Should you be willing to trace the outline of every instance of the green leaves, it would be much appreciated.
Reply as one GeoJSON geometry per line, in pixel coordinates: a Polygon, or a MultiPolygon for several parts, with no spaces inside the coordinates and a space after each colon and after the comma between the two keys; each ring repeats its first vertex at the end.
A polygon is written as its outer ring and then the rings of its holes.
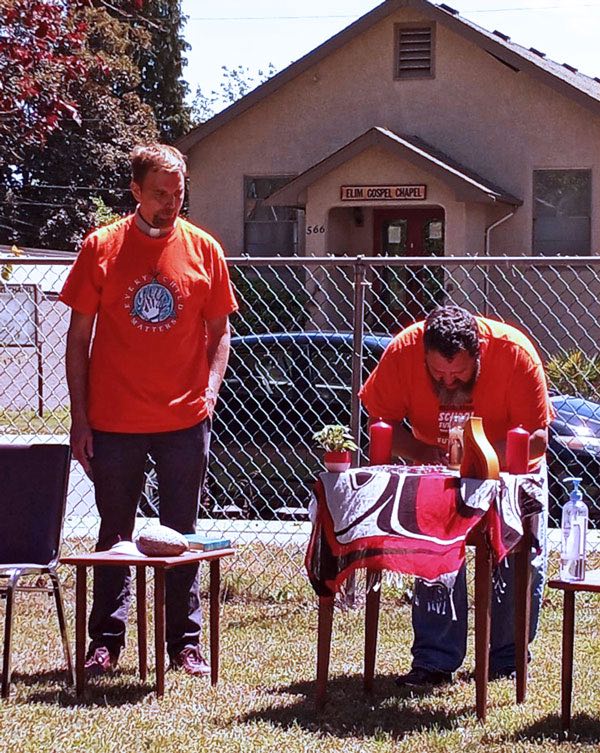
{"type": "Polygon", "coordinates": [[[359,449],[351,432],[349,427],[339,424],[329,424],[324,426],[321,430],[313,434],[312,438],[320,447],[326,451],[334,452],[347,451],[345,450],[353,451],[359,449]]]}
{"type": "Polygon", "coordinates": [[[596,401],[600,400],[600,357],[596,354],[589,356],[580,350],[574,349],[564,354],[554,355],[547,363],[546,370],[550,385],[561,394],[575,395],[596,401]]]}

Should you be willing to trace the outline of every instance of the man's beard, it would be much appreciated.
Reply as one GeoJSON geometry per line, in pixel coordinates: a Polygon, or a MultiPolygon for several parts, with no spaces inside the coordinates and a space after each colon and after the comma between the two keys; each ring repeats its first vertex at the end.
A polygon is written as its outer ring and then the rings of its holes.
{"type": "Polygon", "coordinates": [[[472,377],[466,382],[460,381],[457,387],[449,388],[444,384],[443,380],[437,381],[429,374],[434,391],[441,405],[450,406],[461,406],[471,402],[472,394],[475,384],[479,375],[480,364],[478,359],[472,377]]]}
{"type": "Polygon", "coordinates": [[[169,228],[173,226],[177,217],[177,214],[171,214],[155,213],[152,218],[152,226],[157,228],[164,229],[169,228]]]}

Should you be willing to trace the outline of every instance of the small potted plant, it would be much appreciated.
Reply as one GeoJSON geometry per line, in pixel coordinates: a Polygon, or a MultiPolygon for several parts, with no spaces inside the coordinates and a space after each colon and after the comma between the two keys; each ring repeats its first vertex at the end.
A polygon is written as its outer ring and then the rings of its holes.
{"type": "Polygon", "coordinates": [[[313,439],[321,448],[325,450],[324,459],[324,463],[327,470],[334,472],[341,472],[347,470],[351,464],[351,452],[358,449],[349,427],[339,424],[324,425],[324,427],[313,435],[313,439]]]}

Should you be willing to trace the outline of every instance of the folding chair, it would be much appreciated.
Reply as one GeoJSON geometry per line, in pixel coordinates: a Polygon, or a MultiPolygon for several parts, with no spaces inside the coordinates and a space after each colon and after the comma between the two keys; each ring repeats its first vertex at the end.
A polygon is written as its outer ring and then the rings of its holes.
{"type": "Polygon", "coordinates": [[[12,623],[15,591],[50,591],[48,587],[39,583],[39,576],[49,576],[55,600],[69,681],[73,685],[73,670],[66,628],[61,588],[56,569],[59,558],[70,462],[69,446],[54,444],[12,445],[2,444],[0,448],[0,515],[2,520],[0,542],[0,592],[6,599],[1,691],[1,697],[7,698],[10,692],[12,623]],[[18,586],[21,576],[37,576],[38,581],[31,586],[18,586]]]}

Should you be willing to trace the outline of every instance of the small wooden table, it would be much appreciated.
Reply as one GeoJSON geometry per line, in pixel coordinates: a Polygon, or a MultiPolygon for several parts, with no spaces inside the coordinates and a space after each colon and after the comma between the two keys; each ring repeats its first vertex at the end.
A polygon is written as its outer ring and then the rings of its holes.
{"type": "Polygon", "coordinates": [[[145,681],[147,676],[147,621],[146,598],[146,568],[153,567],[155,589],[154,602],[156,674],[156,691],[158,696],[164,695],[166,622],[165,603],[165,571],[173,568],[207,561],[210,566],[210,647],[211,685],[217,685],[219,669],[219,621],[220,559],[234,554],[234,549],[228,548],[208,552],[192,551],[178,556],[162,557],[140,557],[100,552],[70,555],[60,558],[61,564],[76,565],[76,695],[80,696],[84,691],[87,611],[87,568],[91,566],[132,566],[136,568],[136,604],[138,635],[138,654],[141,680],[145,681]]]}
{"type": "Polygon", "coordinates": [[[583,581],[565,581],[558,579],[548,581],[548,587],[564,591],[563,616],[562,654],[561,686],[561,730],[563,734],[569,734],[571,723],[571,710],[573,675],[574,638],[575,616],[575,592],[600,592],[600,570],[594,570],[587,573],[583,581]]]}

